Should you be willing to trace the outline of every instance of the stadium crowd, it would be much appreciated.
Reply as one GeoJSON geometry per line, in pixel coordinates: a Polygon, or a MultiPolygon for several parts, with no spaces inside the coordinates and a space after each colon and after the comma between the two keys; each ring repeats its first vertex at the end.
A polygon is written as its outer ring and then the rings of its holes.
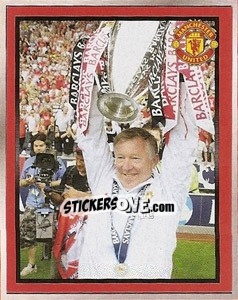
{"type": "Polygon", "coordinates": [[[97,21],[88,22],[80,21],[24,21],[20,22],[19,61],[19,99],[20,131],[19,135],[20,141],[20,152],[27,155],[28,146],[32,137],[40,132],[46,133],[57,150],[59,154],[63,153],[70,156],[73,153],[72,148],[72,141],[75,137],[74,112],[68,101],[68,94],[70,79],[70,72],[71,52],[81,33],[86,32],[89,36],[99,24],[97,21]]]}
{"type": "MultiPolygon", "coordinates": [[[[82,33],[92,34],[99,27],[99,21],[87,21],[65,20],[60,21],[52,20],[37,20],[29,21],[25,20],[20,22],[19,51],[19,143],[20,154],[24,155],[29,154],[29,147],[31,139],[39,132],[47,134],[52,145],[57,151],[58,155],[72,156],[76,143],[76,130],[77,128],[74,111],[68,101],[69,97],[70,69],[72,50],[82,33]]],[[[202,68],[209,101],[212,112],[215,113],[215,61],[211,60],[203,64],[202,68]]],[[[213,163],[214,151],[214,137],[208,133],[200,132],[201,141],[199,149],[199,153],[198,162],[204,161],[213,163]]],[[[150,119],[149,109],[146,106],[146,99],[143,100],[140,106],[141,109],[137,125],[142,126],[150,119]]],[[[112,122],[113,132],[120,132],[123,126],[119,126],[114,122],[112,122]]],[[[105,128],[107,127],[109,120],[105,120],[105,128]]]]}

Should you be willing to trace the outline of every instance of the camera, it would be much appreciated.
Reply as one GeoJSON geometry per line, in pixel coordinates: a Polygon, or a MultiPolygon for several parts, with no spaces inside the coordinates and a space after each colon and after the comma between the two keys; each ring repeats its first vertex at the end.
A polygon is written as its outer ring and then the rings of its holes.
{"type": "Polygon", "coordinates": [[[62,189],[53,189],[50,185],[51,182],[53,178],[54,173],[59,169],[61,168],[61,164],[59,162],[56,158],[56,155],[51,153],[37,153],[36,156],[35,162],[33,166],[33,167],[37,169],[34,177],[37,183],[45,183],[45,186],[46,185],[44,189],[45,195],[45,206],[56,207],[63,202],[63,198],[61,195],[63,191],[62,189]]]}
{"type": "Polygon", "coordinates": [[[50,153],[39,153],[37,154],[36,155],[36,159],[34,165],[35,168],[39,168],[39,172],[36,174],[35,178],[37,182],[40,182],[48,184],[48,183],[52,181],[53,174],[57,171],[59,167],[59,163],[55,157],[55,155],[50,153]]]}

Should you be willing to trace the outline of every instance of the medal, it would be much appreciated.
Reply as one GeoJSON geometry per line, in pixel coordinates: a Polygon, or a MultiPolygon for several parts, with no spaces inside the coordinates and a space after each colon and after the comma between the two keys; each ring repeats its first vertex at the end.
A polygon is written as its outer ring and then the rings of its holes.
{"type": "MultiPolygon", "coordinates": [[[[116,258],[118,262],[115,266],[114,269],[115,274],[119,277],[124,277],[128,274],[129,270],[129,269],[128,265],[124,263],[126,261],[128,248],[129,247],[132,229],[137,215],[133,212],[132,214],[128,216],[124,230],[121,239],[117,231],[114,226],[113,221],[113,215],[111,211],[111,236],[116,258]]],[[[138,193],[137,198],[139,199],[143,197],[146,190],[149,185],[150,184],[147,184],[142,187],[138,193]]],[[[114,179],[113,184],[113,194],[117,195],[119,190],[119,187],[116,181],[114,179]]]]}
{"type": "Polygon", "coordinates": [[[123,277],[127,274],[128,270],[128,266],[124,263],[118,263],[115,267],[115,271],[118,276],[123,277]]]}
{"type": "Polygon", "coordinates": [[[147,201],[151,201],[149,200],[153,197],[154,193],[151,191],[146,192],[146,196],[145,194],[147,201]]]}

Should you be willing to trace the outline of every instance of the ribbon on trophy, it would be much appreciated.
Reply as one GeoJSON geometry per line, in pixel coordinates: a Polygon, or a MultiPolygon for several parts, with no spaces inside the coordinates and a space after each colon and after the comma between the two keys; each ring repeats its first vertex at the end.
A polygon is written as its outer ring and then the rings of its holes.
{"type": "Polygon", "coordinates": [[[165,55],[165,38],[169,23],[166,21],[160,21],[155,37],[155,43],[153,44],[155,52],[150,56],[148,63],[150,67],[150,71],[148,81],[148,105],[150,109],[152,120],[152,127],[159,123],[165,126],[165,119],[162,100],[161,93],[161,87],[162,71],[165,55]]]}
{"type": "Polygon", "coordinates": [[[165,40],[165,61],[164,68],[162,71],[162,75],[161,94],[164,114],[166,121],[164,125],[163,132],[165,134],[171,130],[177,123],[179,104],[179,93],[180,89],[179,78],[179,74],[177,70],[177,59],[175,55],[175,51],[171,44],[171,40],[173,39],[174,30],[175,26],[175,22],[170,22],[169,27],[166,33],[165,40]]]}
{"type": "MultiPolygon", "coordinates": [[[[163,125],[163,134],[168,133],[177,123],[179,108],[181,82],[181,78],[184,82],[186,87],[186,96],[189,100],[191,104],[193,113],[196,120],[196,125],[211,133],[214,133],[214,128],[202,72],[201,67],[189,64],[180,60],[176,54],[175,50],[172,46],[172,42],[174,38],[174,31],[183,21],[164,21],[154,22],[154,28],[147,45],[144,52],[142,51],[140,61],[137,61],[136,69],[132,69],[130,80],[123,90],[114,92],[114,83],[115,77],[112,76],[113,71],[118,76],[122,76],[123,72],[120,68],[116,70],[112,68],[113,63],[114,47],[122,26],[124,22],[112,21],[114,22],[102,22],[97,32],[93,35],[89,37],[82,36],[74,48],[72,60],[70,90],[70,103],[74,108],[77,104],[77,113],[79,126],[79,130],[85,134],[87,128],[93,88],[95,80],[99,88],[99,95],[98,108],[107,118],[112,119],[121,123],[133,121],[139,111],[136,102],[141,96],[148,92],[148,100],[147,105],[150,110],[152,121],[152,126],[159,124],[163,125]]],[[[124,45],[126,30],[119,36],[122,38],[120,42],[124,45]]],[[[121,56],[122,48],[117,47],[117,53],[116,57],[121,56]]],[[[137,44],[143,46],[139,40],[141,32],[138,28],[138,39],[137,44]]],[[[180,43],[185,45],[186,41],[184,36],[180,43]]],[[[126,82],[124,76],[122,81],[126,82]]],[[[134,26],[136,31],[138,27],[134,26]]],[[[127,26],[131,27],[132,23],[127,26]]],[[[140,50],[144,50],[142,46],[140,50]]]]}
{"type": "Polygon", "coordinates": [[[97,72],[97,78],[96,76],[97,83],[99,90],[99,95],[105,94],[110,92],[111,90],[109,83],[108,72],[107,73],[108,67],[108,57],[106,52],[105,50],[100,61],[100,72],[97,72]]]}
{"type": "Polygon", "coordinates": [[[108,43],[109,39],[109,35],[110,27],[105,26],[89,38],[85,46],[83,53],[80,72],[79,86],[77,108],[77,113],[79,129],[82,133],[86,132],[88,125],[89,115],[91,104],[92,92],[94,84],[96,67],[97,68],[102,55],[108,43]]]}
{"type": "Polygon", "coordinates": [[[205,85],[204,80],[203,74],[200,66],[191,65],[190,70],[190,77],[188,78],[184,77],[187,93],[188,98],[192,106],[192,110],[195,118],[196,125],[212,134],[216,133],[214,129],[214,124],[212,120],[212,116],[209,104],[208,97],[205,85]]]}
{"type": "MultiPolygon", "coordinates": [[[[168,133],[177,123],[179,109],[180,93],[181,86],[180,77],[184,81],[186,89],[186,96],[190,101],[195,120],[197,126],[213,134],[214,134],[214,126],[210,109],[202,71],[200,65],[190,65],[180,60],[176,54],[176,50],[172,47],[172,43],[174,36],[174,29],[183,22],[180,22],[171,21],[166,36],[165,70],[162,74],[162,82],[161,91],[163,106],[163,112],[166,119],[165,125],[163,129],[164,134],[168,133]]],[[[180,43],[186,43],[185,39],[180,43]]]]}
{"type": "Polygon", "coordinates": [[[114,21],[104,23],[103,21],[100,26],[106,26],[111,29],[110,30],[110,40],[109,38],[108,44],[105,48],[100,61],[101,69],[99,76],[96,76],[97,83],[99,90],[99,95],[100,95],[112,92],[112,87],[113,85],[111,79],[108,75],[109,64],[110,56],[111,54],[109,49],[113,49],[113,47],[115,43],[115,37],[119,29],[119,22],[114,21]]]}
{"type": "Polygon", "coordinates": [[[166,28],[166,23],[167,22],[163,21],[158,26],[156,30],[156,32],[148,48],[136,73],[130,83],[126,91],[127,94],[131,94],[131,96],[138,94],[138,89],[140,85],[140,80],[144,80],[149,78],[149,75],[153,74],[152,73],[151,69],[152,69],[154,59],[157,53],[158,49],[158,45],[163,37],[164,31],[166,28]],[[137,89],[134,87],[138,87],[137,89]]]}
{"type": "Polygon", "coordinates": [[[78,101],[79,82],[80,78],[82,61],[83,52],[85,48],[86,43],[90,37],[84,34],[83,34],[78,41],[73,49],[72,57],[71,70],[70,82],[69,93],[69,102],[75,111],[76,110],[78,101]]]}
{"type": "MultiPolygon", "coordinates": [[[[195,65],[191,64],[191,65],[183,61],[176,55],[177,63],[177,69],[180,74],[182,74],[186,89],[186,95],[191,104],[193,114],[195,119],[195,123],[198,127],[203,129],[213,134],[215,133],[214,125],[208,99],[203,73],[200,65],[195,65]]],[[[186,46],[186,40],[184,35],[180,43],[186,46]]],[[[179,26],[184,22],[180,21],[181,22],[176,22],[176,26],[179,26]]]]}

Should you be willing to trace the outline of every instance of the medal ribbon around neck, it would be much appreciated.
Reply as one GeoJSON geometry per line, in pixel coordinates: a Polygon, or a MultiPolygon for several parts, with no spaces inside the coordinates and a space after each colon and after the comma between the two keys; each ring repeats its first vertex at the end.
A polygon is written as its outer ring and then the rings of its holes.
{"type": "MultiPolygon", "coordinates": [[[[137,211],[133,211],[133,213],[128,217],[124,230],[121,240],[117,231],[114,226],[113,221],[113,216],[111,211],[111,235],[116,257],[119,263],[119,264],[123,264],[125,262],[130,241],[131,236],[131,232],[133,227],[136,216],[137,211]]],[[[141,188],[137,194],[135,198],[136,201],[139,201],[144,195],[146,190],[150,184],[151,183],[148,183],[141,188]]],[[[119,185],[114,179],[113,184],[113,190],[112,194],[114,195],[118,195],[119,189],[119,185]]],[[[139,207],[138,204],[134,206],[137,208],[139,207]]]]}

